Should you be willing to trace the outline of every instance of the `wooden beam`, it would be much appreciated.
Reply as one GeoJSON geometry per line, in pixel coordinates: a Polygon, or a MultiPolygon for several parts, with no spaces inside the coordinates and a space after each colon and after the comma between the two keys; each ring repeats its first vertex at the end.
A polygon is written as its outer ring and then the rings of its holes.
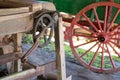
{"type": "Polygon", "coordinates": [[[0,16],[0,35],[5,35],[17,33],[23,32],[27,32],[31,30],[32,30],[33,26],[33,22],[32,13],[25,13],[21,14],[11,15],[4,16],[0,16]]]}
{"type": "Polygon", "coordinates": [[[29,7],[22,7],[18,8],[0,8],[0,16],[11,15],[16,14],[25,13],[29,12],[29,7]]]}
{"type": "Polygon", "coordinates": [[[62,18],[60,17],[59,19],[58,26],[55,27],[55,39],[56,53],[56,60],[57,74],[57,80],[66,80],[66,68],[65,59],[64,46],[64,40],[63,29],[62,22],[62,18]]]}
{"type": "Polygon", "coordinates": [[[18,57],[16,57],[16,53],[10,53],[8,54],[0,55],[0,65],[4,64],[8,62],[13,61],[18,59],[18,57]]]}
{"type": "Polygon", "coordinates": [[[55,64],[56,66],[55,62],[49,62],[51,63],[44,64],[40,66],[39,66],[36,68],[29,69],[24,71],[13,74],[2,78],[0,78],[0,80],[27,80],[31,78],[39,75],[46,74],[46,73],[52,71],[50,70],[55,70],[56,69],[55,64]]]}

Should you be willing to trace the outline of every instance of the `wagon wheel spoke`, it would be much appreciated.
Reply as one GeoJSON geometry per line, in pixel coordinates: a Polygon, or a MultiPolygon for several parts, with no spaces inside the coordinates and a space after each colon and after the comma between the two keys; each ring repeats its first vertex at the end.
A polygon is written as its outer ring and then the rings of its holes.
{"type": "Polygon", "coordinates": [[[89,29],[89,27],[84,27],[84,26],[77,23],[74,25],[76,25],[81,28],[93,34],[95,34],[97,33],[89,29]]]}
{"type": "Polygon", "coordinates": [[[84,53],[85,54],[80,55],[79,59],[80,58],[81,58],[87,54],[88,54],[88,52],[96,46],[99,42],[98,42],[95,44],[84,53]]]}
{"type": "Polygon", "coordinates": [[[98,15],[96,11],[96,8],[94,6],[93,11],[94,13],[97,21],[98,23],[99,28],[102,33],[102,28],[100,22],[98,15]]]}
{"type": "Polygon", "coordinates": [[[110,41],[110,42],[118,47],[120,47],[120,44],[118,44],[112,41],[110,41]]]}
{"type": "Polygon", "coordinates": [[[92,65],[98,53],[99,48],[100,50],[101,44],[102,43],[98,44],[98,47],[95,53],[94,54],[94,55],[90,63],[88,64],[91,65],[92,65]]]}
{"type": "Polygon", "coordinates": [[[120,40],[120,36],[119,38],[110,38],[113,40],[120,40]]]}
{"type": "Polygon", "coordinates": [[[84,43],[74,46],[74,48],[78,48],[78,47],[89,44],[90,43],[98,41],[96,40],[91,40],[91,41],[84,43]]]}
{"type": "Polygon", "coordinates": [[[107,17],[108,11],[108,6],[105,7],[105,11],[104,22],[104,33],[106,31],[107,25],[107,21],[108,15],[107,17]]]}
{"type": "Polygon", "coordinates": [[[101,60],[101,70],[105,69],[104,68],[104,53],[105,51],[104,46],[104,42],[103,45],[100,47],[102,47],[102,51],[101,60]]]}
{"type": "MultiPolygon", "coordinates": [[[[112,36],[119,35],[120,33],[120,32],[114,32],[114,33],[110,35],[112,36]]],[[[113,39],[112,37],[111,39],[113,39]]]]}
{"type": "Polygon", "coordinates": [[[113,18],[109,26],[108,27],[107,32],[110,30],[117,17],[120,11],[120,9],[118,9],[113,18]]]}
{"type": "Polygon", "coordinates": [[[114,47],[109,43],[107,44],[112,48],[116,55],[117,53],[118,57],[120,57],[120,53],[116,52],[118,51],[114,49],[116,48],[114,47]]]}
{"type": "Polygon", "coordinates": [[[90,19],[90,17],[89,19],[85,13],[82,14],[85,18],[95,30],[97,32],[99,32],[97,28],[90,19]]]}
{"type": "Polygon", "coordinates": [[[118,26],[115,26],[111,32],[111,33],[115,32],[115,29],[116,31],[119,27],[120,29],[120,24],[116,25],[118,26]]]}
{"type": "Polygon", "coordinates": [[[104,45],[106,46],[109,57],[113,68],[116,68],[116,66],[113,59],[112,60],[112,56],[110,52],[107,44],[104,45]]]}

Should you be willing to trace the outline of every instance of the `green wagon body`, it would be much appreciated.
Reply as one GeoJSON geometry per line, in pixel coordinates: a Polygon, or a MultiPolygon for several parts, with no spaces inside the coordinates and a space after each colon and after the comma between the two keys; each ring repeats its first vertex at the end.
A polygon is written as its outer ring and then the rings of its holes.
{"type": "MultiPolygon", "coordinates": [[[[104,1],[104,2],[109,1],[111,0],[73,0],[75,1],[71,0],[43,0],[41,1],[46,1],[53,2],[56,7],[56,9],[60,12],[65,12],[66,13],[75,15],[81,10],[88,5],[92,4],[93,3],[104,1]]],[[[101,18],[103,19],[104,15],[103,17],[104,14],[100,13],[105,11],[102,11],[105,9],[99,9],[97,10],[100,17],[101,18]]],[[[119,15],[116,21],[117,23],[120,22],[119,17],[120,19],[120,15],[119,15]]],[[[120,0],[114,0],[114,2],[120,4],[120,0]]],[[[91,16],[92,18],[92,12],[87,15],[90,16],[91,16]]],[[[113,12],[115,12],[114,8],[113,10],[112,8],[113,12]]],[[[112,17],[114,15],[113,13],[112,17]]]]}
{"type": "MultiPolygon", "coordinates": [[[[110,1],[108,0],[41,0],[44,1],[48,1],[53,2],[59,12],[60,11],[65,12],[71,14],[76,14],[82,9],[88,5],[96,2],[106,1],[110,1]]],[[[119,3],[120,3],[120,0],[114,0],[114,2],[119,3]]]]}

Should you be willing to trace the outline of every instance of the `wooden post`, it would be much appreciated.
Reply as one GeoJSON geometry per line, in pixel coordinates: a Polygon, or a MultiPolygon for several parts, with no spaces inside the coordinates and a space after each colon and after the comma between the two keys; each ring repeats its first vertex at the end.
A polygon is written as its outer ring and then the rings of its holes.
{"type": "MultiPolygon", "coordinates": [[[[22,52],[22,33],[16,33],[18,34],[13,34],[14,46],[14,52],[22,52]]],[[[20,60],[15,60],[14,63],[14,72],[17,72],[22,71],[21,60],[19,59],[20,60]]]]}
{"type": "Polygon", "coordinates": [[[55,39],[56,53],[56,60],[57,74],[57,80],[66,80],[66,69],[65,60],[64,47],[64,40],[63,29],[62,22],[62,18],[60,17],[59,19],[58,26],[55,27],[55,39]]]}

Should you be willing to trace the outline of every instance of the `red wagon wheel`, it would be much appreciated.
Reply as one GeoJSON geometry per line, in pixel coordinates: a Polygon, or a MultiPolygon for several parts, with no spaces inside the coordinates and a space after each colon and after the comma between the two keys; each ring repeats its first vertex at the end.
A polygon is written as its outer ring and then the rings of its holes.
{"type": "Polygon", "coordinates": [[[120,26],[119,22],[120,22],[117,18],[120,16],[120,5],[116,3],[110,2],[100,2],[96,3],[89,5],[81,10],[74,19],[71,24],[71,25],[69,33],[69,38],[70,46],[75,56],[80,63],[91,70],[96,72],[109,73],[120,71],[120,46],[119,42],[120,38],[120,31],[118,31],[118,30],[120,26]],[[108,14],[109,12],[109,8],[112,8],[112,11],[110,20],[108,20],[109,16],[108,14]],[[94,18],[90,19],[90,13],[93,12],[94,16],[94,18]]]}

